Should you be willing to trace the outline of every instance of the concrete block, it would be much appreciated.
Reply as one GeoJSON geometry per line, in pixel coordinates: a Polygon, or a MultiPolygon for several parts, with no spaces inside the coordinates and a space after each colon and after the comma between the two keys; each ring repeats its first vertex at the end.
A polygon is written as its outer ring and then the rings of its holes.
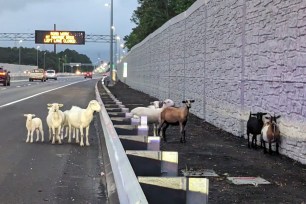
{"type": "Polygon", "coordinates": [[[123,146],[125,150],[144,150],[159,151],[160,149],[160,137],[141,136],[136,135],[134,136],[127,136],[119,135],[119,137],[123,146]]]}
{"type": "Polygon", "coordinates": [[[139,151],[127,150],[126,153],[128,157],[136,175],[137,176],[177,176],[178,174],[178,154],[177,152],[155,151],[139,151]]]}
{"type": "MultiPolygon", "coordinates": [[[[131,118],[119,117],[110,117],[111,121],[112,121],[113,125],[131,125],[132,121],[131,123],[131,118]]],[[[136,123],[135,125],[137,125],[136,123]]]]}
{"type": "Polygon", "coordinates": [[[205,178],[200,178],[178,177],[145,177],[139,176],[138,180],[142,188],[147,199],[150,204],[157,204],[161,203],[174,204],[208,204],[209,186],[209,180],[205,178]]]}

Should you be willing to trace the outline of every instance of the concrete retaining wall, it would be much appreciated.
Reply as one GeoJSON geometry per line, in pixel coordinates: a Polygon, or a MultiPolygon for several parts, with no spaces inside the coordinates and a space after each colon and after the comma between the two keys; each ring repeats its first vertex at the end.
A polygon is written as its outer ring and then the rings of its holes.
{"type": "Polygon", "coordinates": [[[178,104],[185,98],[194,98],[196,102],[191,109],[192,113],[212,124],[238,136],[246,136],[246,123],[250,111],[254,112],[263,111],[273,114],[281,115],[280,128],[283,137],[280,152],[306,165],[306,51],[306,1],[297,0],[289,1],[231,0],[224,0],[208,1],[198,0],[188,10],[172,19],[133,48],[118,66],[118,77],[133,88],[142,91],[160,99],[171,98],[178,104]],[[128,62],[127,78],[123,80],[123,62],[128,62]]]}

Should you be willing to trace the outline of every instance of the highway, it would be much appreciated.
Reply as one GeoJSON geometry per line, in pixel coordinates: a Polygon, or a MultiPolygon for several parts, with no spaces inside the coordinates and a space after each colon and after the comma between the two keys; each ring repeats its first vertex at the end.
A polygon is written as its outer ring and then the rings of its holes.
{"type": "MultiPolygon", "coordinates": [[[[0,197],[1,203],[29,203],[33,204],[40,203],[107,203],[105,180],[101,174],[104,170],[101,149],[98,134],[101,130],[97,119],[98,115],[95,115],[90,127],[89,137],[90,147],[81,147],[74,142],[68,145],[66,138],[63,144],[58,144],[52,145],[48,140],[48,131],[46,123],[47,110],[47,104],[55,102],[64,103],[63,111],[71,108],[72,104],[85,108],[90,100],[95,99],[95,92],[94,87],[99,78],[93,79],[84,79],[83,76],[73,77],[59,77],[58,80],[47,80],[47,82],[36,81],[32,82],[25,80],[11,82],[11,86],[6,87],[0,86],[0,187],[0,197]],[[45,142],[35,142],[31,144],[25,142],[27,131],[25,125],[26,117],[22,114],[31,113],[42,119],[44,128],[45,138],[45,142]]],[[[37,137],[34,133],[34,141],[37,137]]]]}

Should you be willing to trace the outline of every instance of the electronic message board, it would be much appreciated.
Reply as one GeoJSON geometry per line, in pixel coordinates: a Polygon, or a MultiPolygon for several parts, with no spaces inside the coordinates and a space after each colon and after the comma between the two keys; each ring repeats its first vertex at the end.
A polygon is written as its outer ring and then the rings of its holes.
{"type": "Polygon", "coordinates": [[[35,30],[35,43],[40,44],[85,44],[85,32],[83,31],[53,31],[39,30],[35,30]]]}

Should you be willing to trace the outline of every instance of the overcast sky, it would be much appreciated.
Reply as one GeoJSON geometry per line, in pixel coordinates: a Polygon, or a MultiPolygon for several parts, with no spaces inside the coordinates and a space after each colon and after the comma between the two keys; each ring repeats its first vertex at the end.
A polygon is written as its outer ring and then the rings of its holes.
{"type": "MultiPolygon", "coordinates": [[[[86,34],[109,35],[110,33],[110,7],[106,7],[105,4],[110,2],[110,0],[25,0],[0,0],[0,33],[35,33],[35,30],[52,30],[55,23],[57,30],[85,31],[86,34]]],[[[114,0],[114,16],[113,14],[115,30],[114,34],[118,34],[122,38],[126,35],[130,34],[131,30],[135,25],[130,20],[133,12],[138,6],[137,0],[114,0]]],[[[87,43],[84,45],[57,45],[57,51],[61,51],[67,49],[71,49],[76,50],[80,53],[85,54],[90,57],[94,64],[99,58],[108,61],[109,59],[109,49],[110,45],[106,43],[87,43]]],[[[10,42],[0,41],[0,47],[10,47],[19,46],[18,40],[17,38],[15,42],[10,42]]],[[[27,47],[36,48],[35,42],[22,42],[20,46],[27,47]]],[[[40,50],[53,50],[53,45],[40,45],[40,50]]]]}

